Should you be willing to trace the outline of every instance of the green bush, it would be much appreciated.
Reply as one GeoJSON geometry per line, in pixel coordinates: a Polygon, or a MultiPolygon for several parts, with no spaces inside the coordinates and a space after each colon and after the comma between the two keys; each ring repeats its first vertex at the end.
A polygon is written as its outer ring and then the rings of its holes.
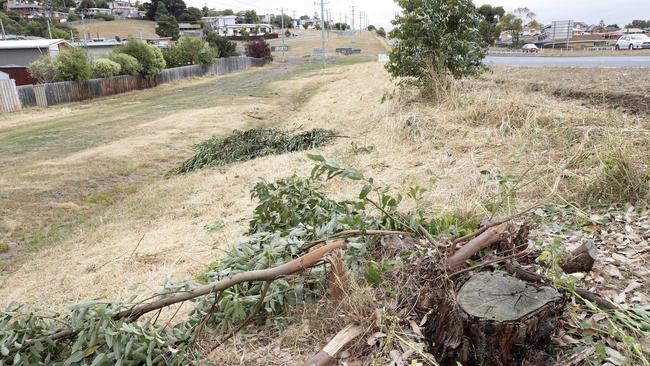
{"type": "Polygon", "coordinates": [[[121,68],[120,64],[105,58],[101,58],[94,61],[93,60],[92,67],[93,78],[107,78],[115,76],[120,74],[121,68]]]}
{"type": "Polygon", "coordinates": [[[120,65],[120,74],[125,75],[138,75],[142,69],[141,65],[136,58],[130,55],[122,53],[112,53],[109,57],[110,60],[120,65]]]}
{"type": "Polygon", "coordinates": [[[92,76],[92,65],[84,49],[76,47],[69,51],[63,52],[58,56],[56,63],[62,79],[68,81],[74,81],[79,82],[87,80],[92,76]]]}
{"type": "Polygon", "coordinates": [[[162,51],[167,65],[169,67],[177,67],[198,64],[205,66],[213,65],[217,52],[206,46],[204,42],[200,39],[183,37],[175,46],[162,51]]]}
{"type": "Polygon", "coordinates": [[[30,75],[40,83],[49,83],[57,81],[60,79],[60,74],[55,60],[48,56],[43,56],[28,65],[28,71],[30,75]]]}
{"type": "Polygon", "coordinates": [[[129,55],[135,58],[142,67],[140,71],[141,74],[146,76],[155,75],[159,75],[166,66],[165,60],[161,51],[158,47],[144,43],[138,40],[132,39],[124,45],[119,47],[115,52],[129,55]]]}
{"type": "Polygon", "coordinates": [[[398,4],[403,8],[403,15],[397,16],[393,22],[395,27],[389,35],[398,41],[390,54],[390,62],[385,66],[394,78],[400,78],[403,82],[435,93],[438,85],[447,86],[449,77],[460,78],[478,74],[486,68],[482,64],[486,51],[486,46],[478,29],[479,19],[478,12],[471,0],[397,0],[398,4]]]}
{"type": "Polygon", "coordinates": [[[67,21],[76,21],[81,19],[80,16],[74,13],[69,13],[67,16],[67,21]]]}
{"type": "Polygon", "coordinates": [[[219,36],[216,32],[209,32],[206,38],[206,40],[210,46],[212,48],[217,51],[217,57],[223,58],[224,57],[238,56],[239,54],[236,49],[236,43],[228,40],[224,37],[219,36]]]}

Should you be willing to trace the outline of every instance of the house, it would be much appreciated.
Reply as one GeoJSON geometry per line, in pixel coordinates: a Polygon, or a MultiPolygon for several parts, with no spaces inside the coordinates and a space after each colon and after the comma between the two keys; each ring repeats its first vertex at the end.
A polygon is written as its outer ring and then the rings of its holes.
{"type": "Polygon", "coordinates": [[[116,0],[109,3],[109,6],[113,15],[116,17],[127,19],[134,18],[141,18],[140,13],[138,9],[132,5],[129,0],[116,0]]]}
{"type": "Polygon", "coordinates": [[[112,10],[107,8],[87,8],[82,10],[85,16],[92,17],[102,14],[105,15],[110,15],[112,14],[112,10]]]}
{"type": "Polygon", "coordinates": [[[96,59],[108,56],[117,47],[127,42],[118,41],[114,39],[104,40],[106,39],[92,39],[94,40],[84,41],[73,43],[73,46],[77,47],[81,47],[85,49],[89,57],[93,59],[96,59]]]}
{"type": "Polygon", "coordinates": [[[225,16],[203,17],[202,22],[209,25],[214,31],[218,31],[219,28],[233,25],[237,24],[237,16],[234,15],[230,16],[225,16]]]}
{"type": "Polygon", "coordinates": [[[218,34],[225,37],[229,37],[233,36],[236,37],[243,36],[247,34],[253,36],[267,35],[272,33],[273,29],[272,25],[268,24],[237,24],[233,25],[228,25],[224,27],[220,27],[217,31],[218,34]]]}
{"type": "Polygon", "coordinates": [[[43,9],[40,5],[33,3],[22,3],[15,0],[8,0],[4,5],[4,9],[9,12],[10,11],[14,12],[21,16],[26,18],[29,17],[33,17],[39,15],[43,9]]]}
{"type": "Polygon", "coordinates": [[[202,24],[180,23],[178,25],[179,27],[180,35],[186,37],[188,37],[201,38],[203,34],[202,29],[202,24]]]}
{"type": "Polygon", "coordinates": [[[61,52],[69,50],[74,46],[62,39],[40,39],[38,40],[14,40],[0,41],[0,66],[9,65],[27,66],[32,62],[43,56],[47,56],[56,57],[61,52]]]}

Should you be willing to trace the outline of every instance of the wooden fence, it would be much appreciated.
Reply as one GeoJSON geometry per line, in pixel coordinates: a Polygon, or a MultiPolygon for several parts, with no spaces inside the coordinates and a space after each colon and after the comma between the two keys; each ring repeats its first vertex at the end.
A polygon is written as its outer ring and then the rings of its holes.
{"type": "Polygon", "coordinates": [[[4,80],[0,80],[0,113],[7,113],[16,111],[21,109],[21,104],[16,89],[15,80],[11,79],[6,80],[2,79],[4,80]]]}
{"type": "MultiPolygon", "coordinates": [[[[166,69],[159,75],[150,77],[134,76],[119,76],[102,79],[94,79],[79,83],[69,81],[35,85],[20,86],[16,88],[19,100],[18,107],[38,106],[43,107],[59,104],[80,101],[154,87],[161,84],[192,77],[197,77],[226,74],[246,70],[253,66],[263,66],[263,61],[246,57],[219,58],[213,65],[206,67],[195,65],[166,69]]],[[[0,105],[2,101],[4,92],[0,97],[0,105]]]]}

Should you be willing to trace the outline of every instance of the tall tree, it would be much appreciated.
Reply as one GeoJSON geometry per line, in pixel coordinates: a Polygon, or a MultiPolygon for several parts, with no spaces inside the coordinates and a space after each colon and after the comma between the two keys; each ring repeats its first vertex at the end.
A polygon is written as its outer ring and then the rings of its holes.
{"type": "Polygon", "coordinates": [[[477,9],[480,16],[482,18],[479,24],[479,29],[482,35],[484,40],[491,46],[500,33],[500,27],[498,27],[499,20],[505,14],[505,10],[502,6],[494,7],[486,3],[477,9]]]}
{"type": "Polygon", "coordinates": [[[157,20],[156,34],[161,37],[170,37],[175,40],[179,38],[180,32],[178,24],[176,18],[167,14],[166,16],[162,16],[157,20]]]}
{"type": "Polygon", "coordinates": [[[499,23],[502,30],[509,31],[511,34],[513,42],[513,46],[518,46],[520,42],[520,38],[523,31],[523,20],[519,17],[513,13],[506,13],[501,19],[499,23]]]}
{"type": "Polygon", "coordinates": [[[255,24],[259,23],[259,18],[255,10],[247,10],[244,15],[244,23],[247,24],[255,24]]]}
{"type": "Polygon", "coordinates": [[[596,28],[596,32],[601,33],[602,33],[606,31],[606,25],[603,19],[601,19],[598,26],[596,28]]]}

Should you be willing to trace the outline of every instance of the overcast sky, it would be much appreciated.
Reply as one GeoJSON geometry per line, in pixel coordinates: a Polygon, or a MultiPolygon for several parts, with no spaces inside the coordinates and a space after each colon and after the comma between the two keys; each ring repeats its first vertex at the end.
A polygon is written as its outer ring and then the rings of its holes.
{"type": "MultiPolygon", "coordinates": [[[[486,3],[503,6],[509,11],[519,7],[528,7],[538,15],[537,19],[543,23],[549,23],[554,20],[566,20],[571,19],[596,24],[603,18],[607,24],[618,23],[621,27],[635,19],[650,19],[650,0],[512,0],[480,1],[474,1],[478,6],[486,3]]],[[[200,7],[206,6],[217,9],[232,8],[236,10],[241,10],[253,8],[262,13],[280,13],[279,8],[284,7],[291,16],[295,10],[296,16],[307,14],[312,16],[316,10],[320,13],[320,7],[313,4],[316,0],[186,0],[189,5],[200,7]]],[[[358,25],[358,11],[364,11],[368,13],[371,24],[390,28],[390,21],[400,9],[393,0],[329,0],[326,9],[330,9],[334,21],[345,20],[345,15],[351,16],[351,5],[355,6],[355,16],[358,25]]]]}

